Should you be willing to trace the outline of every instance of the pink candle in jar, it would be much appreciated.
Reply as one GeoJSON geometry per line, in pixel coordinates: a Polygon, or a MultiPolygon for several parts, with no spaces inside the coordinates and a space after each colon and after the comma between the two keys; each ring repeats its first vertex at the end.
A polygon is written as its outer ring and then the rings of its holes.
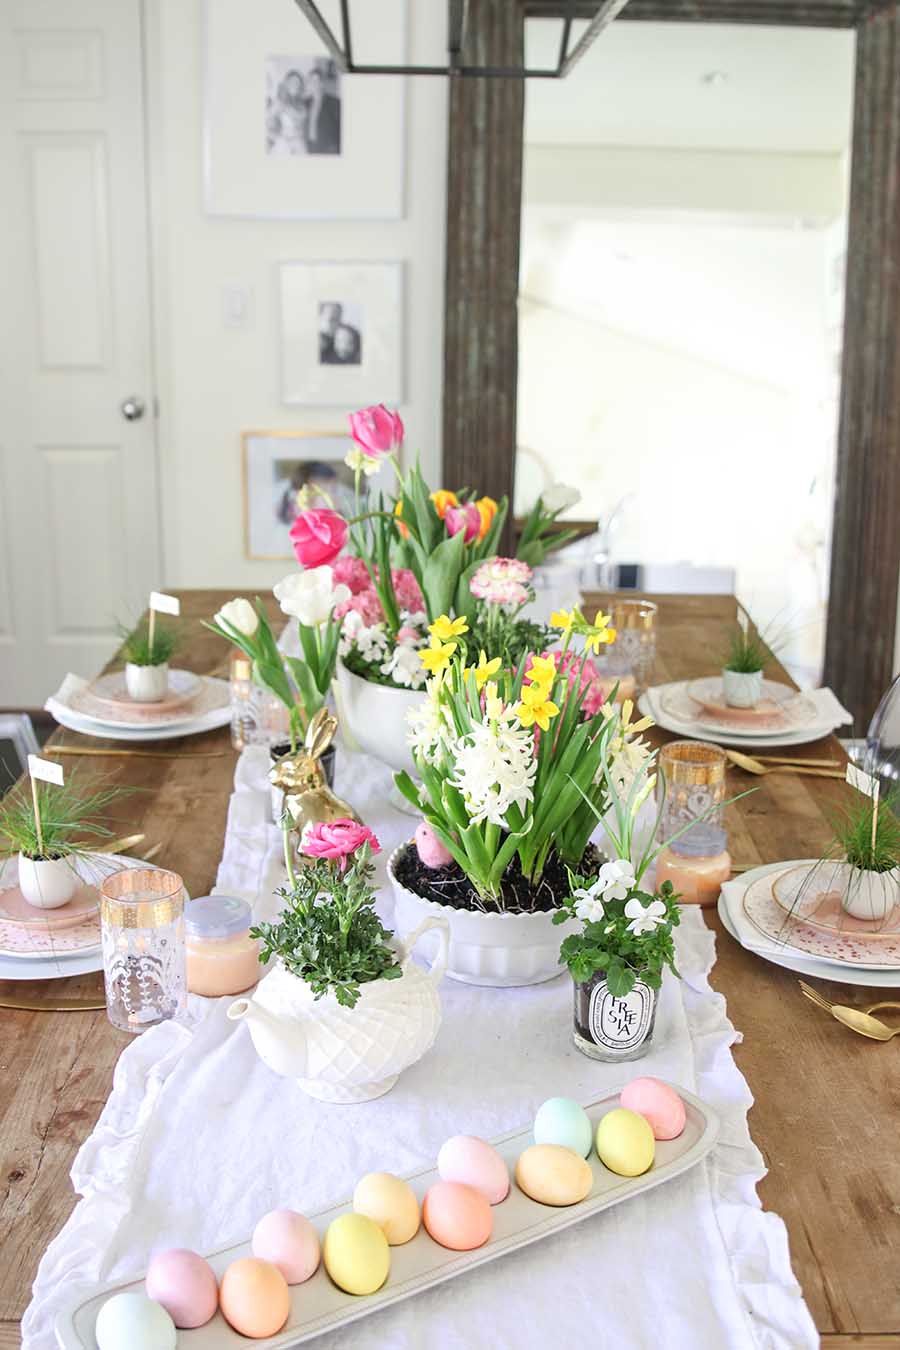
{"type": "Polygon", "coordinates": [[[711,906],[717,902],[721,886],[731,876],[731,857],[726,848],[716,853],[697,854],[687,848],[682,852],[678,845],[684,847],[684,841],[679,840],[674,847],[665,847],[656,860],[656,887],[669,880],[678,896],[679,902],[711,906]]]}
{"type": "Polygon", "coordinates": [[[259,941],[250,936],[252,913],[250,906],[244,900],[222,895],[199,897],[187,905],[185,911],[187,984],[189,992],[212,997],[237,994],[255,986],[263,972],[259,962],[259,941]]]}

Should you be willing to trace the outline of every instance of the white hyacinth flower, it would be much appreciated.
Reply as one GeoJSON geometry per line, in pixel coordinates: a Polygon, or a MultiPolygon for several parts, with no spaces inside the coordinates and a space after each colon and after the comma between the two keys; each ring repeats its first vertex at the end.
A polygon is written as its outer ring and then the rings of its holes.
{"type": "Polygon", "coordinates": [[[657,900],[653,900],[645,906],[639,899],[631,899],[625,906],[625,917],[632,921],[627,925],[628,930],[636,936],[646,933],[652,933],[659,925],[665,921],[666,909],[664,902],[657,900]]]}
{"type": "Polygon", "coordinates": [[[452,748],[452,756],[456,764],[456,775],[449,780],[463,795],[470,821],[474,824],[487,820],[507,829],[506,815],[513,803],[524,809],[533,799],[532,789],[537,770],[533,750],[533,737],[530,732],[511,724],[515,719],[511,709],[505,709],[498,718],[487,717],[458,739],[452,748]]]}

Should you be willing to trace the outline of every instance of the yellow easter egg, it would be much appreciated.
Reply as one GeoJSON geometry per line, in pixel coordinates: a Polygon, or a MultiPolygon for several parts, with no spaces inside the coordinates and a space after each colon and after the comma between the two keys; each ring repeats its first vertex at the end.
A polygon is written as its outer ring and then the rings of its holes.
{"type": "Polygon", "coordinates": [[[346,1292],[356,1295],[371,1294],[381,1287],[387,1278],[390,1266],[389,1246],[383,1230],[371,1219],[358,1213],[346,1213],[331,1222],[326,1232],[323,1247],[323,1258],[326,1271],[334,1283],[346,1292]]]}
{"type": "Polygon", "coordinates": [[[515,1172],[516,1183],[525,1194],[539,1203],[555,1206],[568,1206],[583,1200],[591,1191],[593,1184],[592,1168],[581,1155],[566,1147],[554,1144],[537,1144],[526,1148],[517,1161],[515,1172]]]}
{"type": "Polygon", "coordinates": [[[411,1240],[419,1230],[420,1212],[418,1201],[414,1192],[407,1182],[389,1173],[368,1173],[358,1182],[353,1194],[353,1207],[355,1212],[372,1219],[383,1231],[390,1246],[401,1245],[411,1240]]]}
{"type": "Polygon", "coordinates": [[[632,1177],[643,1174],[652,1166],[655,1155],[655,1142],[653,1129],[645,1117],[625,1108],[615,1108],[602,1117],[596,1129],[596,1152],[602,1163],[611,1171],[621,1176],[632,1177]]]}

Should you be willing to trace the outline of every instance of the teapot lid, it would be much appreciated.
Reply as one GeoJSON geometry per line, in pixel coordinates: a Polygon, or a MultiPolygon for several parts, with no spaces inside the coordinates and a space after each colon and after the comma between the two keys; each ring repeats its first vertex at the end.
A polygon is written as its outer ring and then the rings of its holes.
{"type": "Polygon", "coordinates": [[[252,921],[252,910],[248,903],[236,897],[218,894],[196,898],[185,906],[185,929],[189,937],[220,939],[234,937],[248,930],[252,921]]]}

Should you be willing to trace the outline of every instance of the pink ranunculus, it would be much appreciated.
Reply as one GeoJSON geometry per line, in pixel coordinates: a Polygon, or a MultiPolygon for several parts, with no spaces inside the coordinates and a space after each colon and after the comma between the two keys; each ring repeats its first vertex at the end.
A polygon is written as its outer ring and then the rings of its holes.
{"type": "Polygon", "coordinates": [[[289,530],[296,558],[303,567],[313,568],[332,563],[345,545],[349,529],[347,521],[337,512],[330,509],[319,508],[302,511],[298,514],[289,530]]]}
{"type": "Polygon", "coordinates": [[[373,405],[349,415],[351,435],[358,449],[369,459],[378,460],[399,449],[403,442],[404,428],[399,414],[390,411],[383,405],[373,405]]]}
{"type": "Polygon", "coordinates": [[[444,521],[449,535],[454,536],[462,530],[465,530],[465,542],[469,543],[477,538],[481,527],[481,516],[475,504],[470,502],[458,507],[448,506],[445,512],[444,521]]]}
{"type": "Polygon", "coordinates": [[[371,585],[371,579],[366,565],[362,559],[349,555],[345,555],[336,559],[332,566],[334,584],[346,584],[353,595],[359,594],[371,585]]]}
{"type": "Polygon", "coordinates": [[[364,843],[368,843],[372,854],[381,852],[380,842],[369,828],[349,818],[343,818],[332,822],[320,822],[307,826],[302,838],[301,851],[307,856],[339,861],[341,873],[345,870],[348,857],[359,849],[364,843]]]}

